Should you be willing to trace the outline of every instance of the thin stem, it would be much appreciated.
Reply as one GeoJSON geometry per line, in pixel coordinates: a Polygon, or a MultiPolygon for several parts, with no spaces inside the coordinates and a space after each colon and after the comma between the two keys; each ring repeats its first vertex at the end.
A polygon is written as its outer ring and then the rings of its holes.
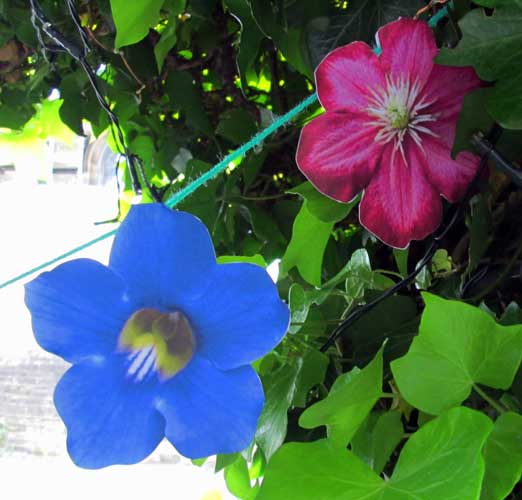
{"type": "Polygon", "coordinates": [[[501,406],[499,402],[496,401],[492,398],[476,384],[472,384],[474,385],[472,386],[476,393],[480,395],[480,397],[484,400],[500,414],[505,413],[506,410],[501,406]]]}

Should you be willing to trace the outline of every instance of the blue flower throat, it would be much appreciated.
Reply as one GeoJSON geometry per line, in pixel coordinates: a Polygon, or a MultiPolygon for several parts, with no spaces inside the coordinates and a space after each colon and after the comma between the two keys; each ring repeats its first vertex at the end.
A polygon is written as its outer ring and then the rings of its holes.
{"type": "Polygon", "coordinates": [[[130,351],[127,376],[139,382],[147,378],[154,373],[158,373],[163,380],[170,378],[178,373],[188,364],[192,357],[195,349],[195,341],[192,329],[185,315],[179,311],[164,313],[151,308],[145,308],[137,311],[128,319],[123,328],[119,340],[119,348],[123,351],[130,351]]]}

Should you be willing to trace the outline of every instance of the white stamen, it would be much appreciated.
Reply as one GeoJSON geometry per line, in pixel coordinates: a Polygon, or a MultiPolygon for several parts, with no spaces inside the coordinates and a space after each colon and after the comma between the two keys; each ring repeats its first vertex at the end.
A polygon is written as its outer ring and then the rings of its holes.
{"type": "Polygon", "coordinates": [[[131,363],[126,372],[127,377],[135,377],[135,381],[140,382],[150,373],[151,369],[156,368],[156,354],[154,346],[149,346],[134,352],[127,358],[131,363]]]}
{"type": "Polygon", "coordinates": [[[418,80],[411,83],[408,77],[401,77],[395,80],[387,75],[386,82],[386,88],[368,89],[371,95],[366,112],[375,119],[365,123],[365,125],[377,128],[375,139],[377,143],[386,144],[394,140],[392,155],[399,151],[406,164],[404,145],[405,137],[410,137],[420,149],[424,151],[421,134],[439,137],[436,133],[429,129],[426,125],[437,120],[439,115],[435,113],[419,113],[433,104],[435,100],[428,100],[420,98],[421,86],[418,80]]]}

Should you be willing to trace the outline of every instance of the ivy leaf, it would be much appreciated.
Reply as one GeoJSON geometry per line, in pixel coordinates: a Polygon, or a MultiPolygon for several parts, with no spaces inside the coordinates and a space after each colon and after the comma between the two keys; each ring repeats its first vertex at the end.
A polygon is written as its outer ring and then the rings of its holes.
{"type": "Polygon", "coordinates": [[[217,263],[233,263],[237,262],[254,264],[264,268],[267,268],[267,263],[261,254],[256,254],[251,256],[238,256],[234,255],[228,256],[219,256],[217,259],[217,263]]]}
{"type": "Polygon", "coordinates": [[[322,194],[313,187],[311,183],[307,181],[288,191],[288,193],[297,194],[301,196],[305,201],[306,206],[312,215],[324,222],[336,222],[345,219],[358,202],[358,198],[349,203],[341,203],[331,199],[322,194]]]}
{"type": "Polygon", "coordinates": [[[157,44],[155,45],[154,50],[155,57],[158,68],[158,72],[162,72],[163,65],[166,57],[172,48],[176,45],[177,40],[176,27],[176,16],[170,16],[168,22],[168,24],[164,31],[161,33],[161,37],[157,44]]]}
{"type": "Polygon", "coordinates": [[[284,441],[286,435],[288,419],[287,413],[295,394],[296,386],[296,381],[299,370],[297,366],[285,365],[264,380],[265,394],[265,404],[259,419],[256,433],[255,440],[264,453],[267,460],[271,457],[284,441]]]}
{"type": "Polygon", "coordinates": [[[284,18],[292,20],[282,12],[283,8],[282,3],[278,1],[275,6],[270,0],[247,0],[251,8],[252,14],[259,28],[265,36],[272,39],[277,48],[295,69],[310,79],[313,79],[313,73],[307,59],[307,55],[303,45],[304,32],[302,26],[296,25],[286,22],[279,22],[284,18]]]}
{"type": "Polygon", "coordinates": [[[309,391],[315,386],[323,382],[329,362],[329,357],[317,350],[312,348],[305,353],[302,358],[302,364],[299,371],[296,384],[294,396],[292,402],[292,406],[299,407],[305,407],[307,403],[309,391]]]}
{"type": "Polygon", "coordinates": [[[307,298],[306,293],[301,285],[297,283],[293,283],[289,290],[288,302],[291,313],[291,323],[288,332],[295,335],[302,327],[307,318],[310,306],[310,302],[307,298]],[[296,325],[292,323],[302,323],[296,325]]]}
{"type": "Polygon", "coordinates": [[[314,349],[310,349],[301,356],[294,359],[294,365],[286,364],[263,379],[266,397],[264,407],[258,422],[255,440],[263,452],[267,462],[284,441],[287,431],[288,418],[287,411],[292,406],[304,406],[310,389],[315,385],[323,381],[328,363],[328,357],[314,349]]]}
{"type": "Polygon", "coordinates": [[[296,267],[303,278],[309,283],[315,286],[321,286],[321,275],[323,259],[326,246],[331,235],[334,224],[333,222],[324,222],[312,215],[304,203],[294,221],[291,241],[290,242],[283,257],[280,268],[280,276],[284,277],[292,267],[296,267]]]}
{"type": "Polygon", "coordinates": [[[301,500],[349,500],[364,499],[372,500],[378,498],[383,487],[382,480],[356,456],[342,448],[333,448],[328,441],[323,439],[314,442],[304,443],[288,443],[282,447],[269,463],[265,472],[265,477],[256,500],[286,500],[294,498],[301,500]]]}
{"type": "Polygon", "coordinates": [[[480,9],[475,9],[468,13],[459,23],[463,36],[457,47],[453,49],[442,49],[435,61],[440,64],[460,66],[473,66],[481,78],[488,81],[496,81],[495,87],[492,91],[486,103],[487,108],[492,117],[504,127],[510,129],[522,129],[522,90],[520,86],[520,81],[522,77],[522,70],[518,62],[522,56],[522,5],[518,2],[503,2],[497,1],[495,10],[492,16],[485,16],[480,9]]]}
{"type": "Polygon", "coordinates": [[[110,0],[112,14],[116,30],[115,48],[119,49],[124,46],[132,45],[140,41],[147,35],[150,28],[158,23],[160,16],[160,10],[165,0],[143,0],[137,1],[117,0],[110,0]]]}
{"type": "Polygon", "coordinates": [[[345,448],[382,394],[382,372],[383,362],[382,357],[383,349],[382,347],[371,362],[361,370],[357,368],[338,377],[334,383],[327,397],[323,400],[306,409],[300,417],[299,424],[302,428],[311,429],[326,424],[328,437],[334,446],[345,448]]]}
{"type": "Polygon", "coordinates": [[[477,267],[480,261],[486,252],[493,240],[492,233],[492,215],[484,195],[480,194],[470,200],[470,213],[471,218],[468,223],[470,235],[469,254],[468,272],[473,272],[477,267]]]}
{"type": "Polygon", "coordinates": [[[260,44],[264,37],[263,33],[259,28],[254,19],[249,4],[243,0],[225,0],[225,4],[241,26],[239,51],[237,58],[237,65],[238,67],[243,89],[248,88],[248,83],[246,77],[247,71],[253,67],[259,48],[260,44]]]}
{"type": "Polygon", "coordinates": [[[502,316],[499,321],[502,325],[508,326],[518,324],[522,324],[522,308],[515,302],[511,302],[506,308],[502,316]]]}
{"type": "Polygon", "coordinates": [[[281,263],[281,275],[283,276],[295,265],[302,277],[309,283],[317,287],[321,286],[321,275],[324,253],[334,225],[338,221],[346,218],[357,203],[358,199],[346,204],[334,201],[318,192],[308,181],[289,191],[302,197],[304,201],[300,211],[294,221],[292,237],[281,263]]]}
{"type": "Polygon", "coordinates": [[[455,138],[451,153],[454,159],[459,152],[467,150],[475,152],[471,144],[471,138],[476,132],[480,131],[485,134],[493,126],[494,121],[488,113],[486,109],[486,103],[491,93],[492,88],[481,88],[466,95],[458,118],[457,127],[455,138]]]}
{"type": "Polygon", "coordinates": [[[251,487],[249,472],[246,462],[241,456],[238,456],[234,462],[226,467],[224,471],[224,477],[228,489],[233,495],[242,500],[254,500],[259,486],[251,487]]]}
{"type": "Polygon", "coordinates": [[[382,472],[389,458],[397,446],[404,436],[404,431],[401,419],[401,413],[395,410],[380,414],[375,412],[371,413],[364,423],[354,436],[351,443],[351,451],[361,459],[378,474],[382,472]]]}
{"type": "Polygon", "coordinates": [[[216,134],[220,135],[230,141],[234,144],[238,145],[243,143],[250,139],[257,131],[257,126],[252,116],[245,110],[240,108],[225,111],[221,116],[216,130],[216,134]]]}
{"type": "MultiPolygon", "coordinates": [[[[349,352],[351,352],[355,363],[364,365],[370,361],[378,348],[387,340],[384,352],[384,372],[386,376],[389,371],[388,362],[406,353],[413,337],[417,334],[419,322],[416,303],[410,298],[406,296],[395,295],[380,303],[369,313],[361,317],[350,327],[349,332],[343,339],[349,352]]],[[[373,294],[367,294],[368,301],[375,296],[373,294]]]]}
{"type": "Polygon", "coordinates": [[[349,297],[353,301],[363,298],[366,290],[384,290],[394,285],[394,282],[388,278],[376,272],[372,271],[369,255],[366,249],[358,249],[352,255],[346,267],[346,272],[347,276],[345,286],[346,292],[349,297]]]}
{"type": "Polygon", "coordinates": [[[331,446],[328,440],[321,440],[310,443],[290,443],[283,446],[268,464],[264,480],[256,500],[286,500],[293,497],[302,500],[402,500],[408,499],[423,500],[444,499],[475,500],[479,497],[484,470],[484,462],[480,452],[493,426],[491,420],[483,414],[465,407],[459,407],[451,410],[424,425],[405,444],[391,478],[385,482],[362,461],[352,453],[344,449],[331,446]]]}
{"type": "Polygon", "coordinates": [[[170,14],[168,18],[167,25],[162,33],[160,39],[154,48],[154,52],[159,73],[162,70],[165,58],[170,51],[177,43],[177,22],[178,16],[184,11],[186,4],[186,0],[173,0],[165,4],[164,7],[169,6],[170,14]]]}
{"type": "Polygon", "coordinates": [[[426,4],[421,0],[349,0],[347,7],[343,7],[341,2],[328,17],[317,18],[309,24],[307,32],[307,43],[312,64],[314,69],[328,53],[337,47],[359,39],[370,44],[374,42],[375,34],[380,27],[400,17],[411,17],[426,4]]]}
{"type": "Polygon", "coordinates": [[[200,94],[194,83],[193,78],[189,72],[185,71],[174,71],[170,73],[165,85],[165,89],[169,97],[171,104],[181,110],[186,114],[187,123],[196,129],[206,134],[207,136],[212,137],[214,133],[202,102],[200,94]]]}
{"type": "Polygon", "coordinates": [[[486,469],[481,496],[481,500],[501,500],[507,497],[515,485],[522,477],[522,416],[512,412],[501,414],[496,421],[493,429],[485,445],[483,452],[486,463],[486,469]]]}
{"type": "Polygon", "coordinates": [[[419,334],[414,340],[407,354],[391,363],[391,369],[401,394],[409,403],[425,412],[435,415],[464,401],[470,394],[473,384],[478,383],[500,389],[508,389],[512,383],[522,358],[522,325],[506,327],[498,325],[490,315],[478,308],[456,301],[449,301],[424,292],[423,297],[427,307],[422,316],[419,334]]]}

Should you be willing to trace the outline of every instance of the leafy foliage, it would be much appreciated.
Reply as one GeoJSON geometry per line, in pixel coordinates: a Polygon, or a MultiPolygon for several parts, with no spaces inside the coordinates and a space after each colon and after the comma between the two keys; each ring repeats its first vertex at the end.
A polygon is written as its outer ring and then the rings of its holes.
{"type": "MultiPolygon", "coordinates": [[[[241,499],[274,500],[296,498],[315,500],[417,498],[502,499],[520,496],[522,423],[522,296],[520,287],[522,194],[493,164],[466,210],[466,216],[441,240],[441,248],[415,282],[362,315],[327,349],[321,349],[336,327],[351,313],[365,306],[416,268],[430,242],[416,242],[404,251],[391,251],[357,223],[358,198],[347,204],[336,203],[315,190],[296,169],[295,157],[299,128],[322,111],[317,104],[228,167],[225,174],[211,181],[177,207],[197,215],[209,229],[221,262],[251,262],[271,269],[279,263],[280,296],[287,298],[292,314],[290,330],[281,345],[254,365],[264,385],[266,400],[253,445],[240,454],[218,456],[216,470],[223,470],[231,493],[241,499]]],[[[118,118],[130,150],[142,159],[146,180],[169,197],[314,91],[314,68],[329,50],[358,39],[373,44],[378,27],[401,16],[412,16],[428,2],[396,0],[302,1],[256,0],[150,0],[138,2],[77,0],[77,6],[92,50],[87,59],[97,71],[100,87],[118,118]]],[[[66,140],[71,130],[82,135],[87,121],[96,137],[106,132],[109,124],[82,69],[64,52],[42,54],[24,0],[0,1],[0,139],[5,144],[22,144],[39,154],[46,135],[66,140]],[[52,89],[59,89],[60,100],[46,100],[52,89]]],[[[455,1],[452,14],[435,29],[441,50],[437,63],[474,67],[486,85],[465,98],[453,151],[473,150],[469,138],[478,131],[486,134],[495,122],[501,125],[496,147],[510,161],[521,163],[522,96],[520,89],[522,3],[518,0],[455,1]]],[[[41,0],[42,10],[70,39],[80,43],[63,2],[41,0]]],[[[133,196],[132,183],[123,165],[122,209],[133,196]]],[[[142,200],[151,201],[145,187],[142,200]]]]}

